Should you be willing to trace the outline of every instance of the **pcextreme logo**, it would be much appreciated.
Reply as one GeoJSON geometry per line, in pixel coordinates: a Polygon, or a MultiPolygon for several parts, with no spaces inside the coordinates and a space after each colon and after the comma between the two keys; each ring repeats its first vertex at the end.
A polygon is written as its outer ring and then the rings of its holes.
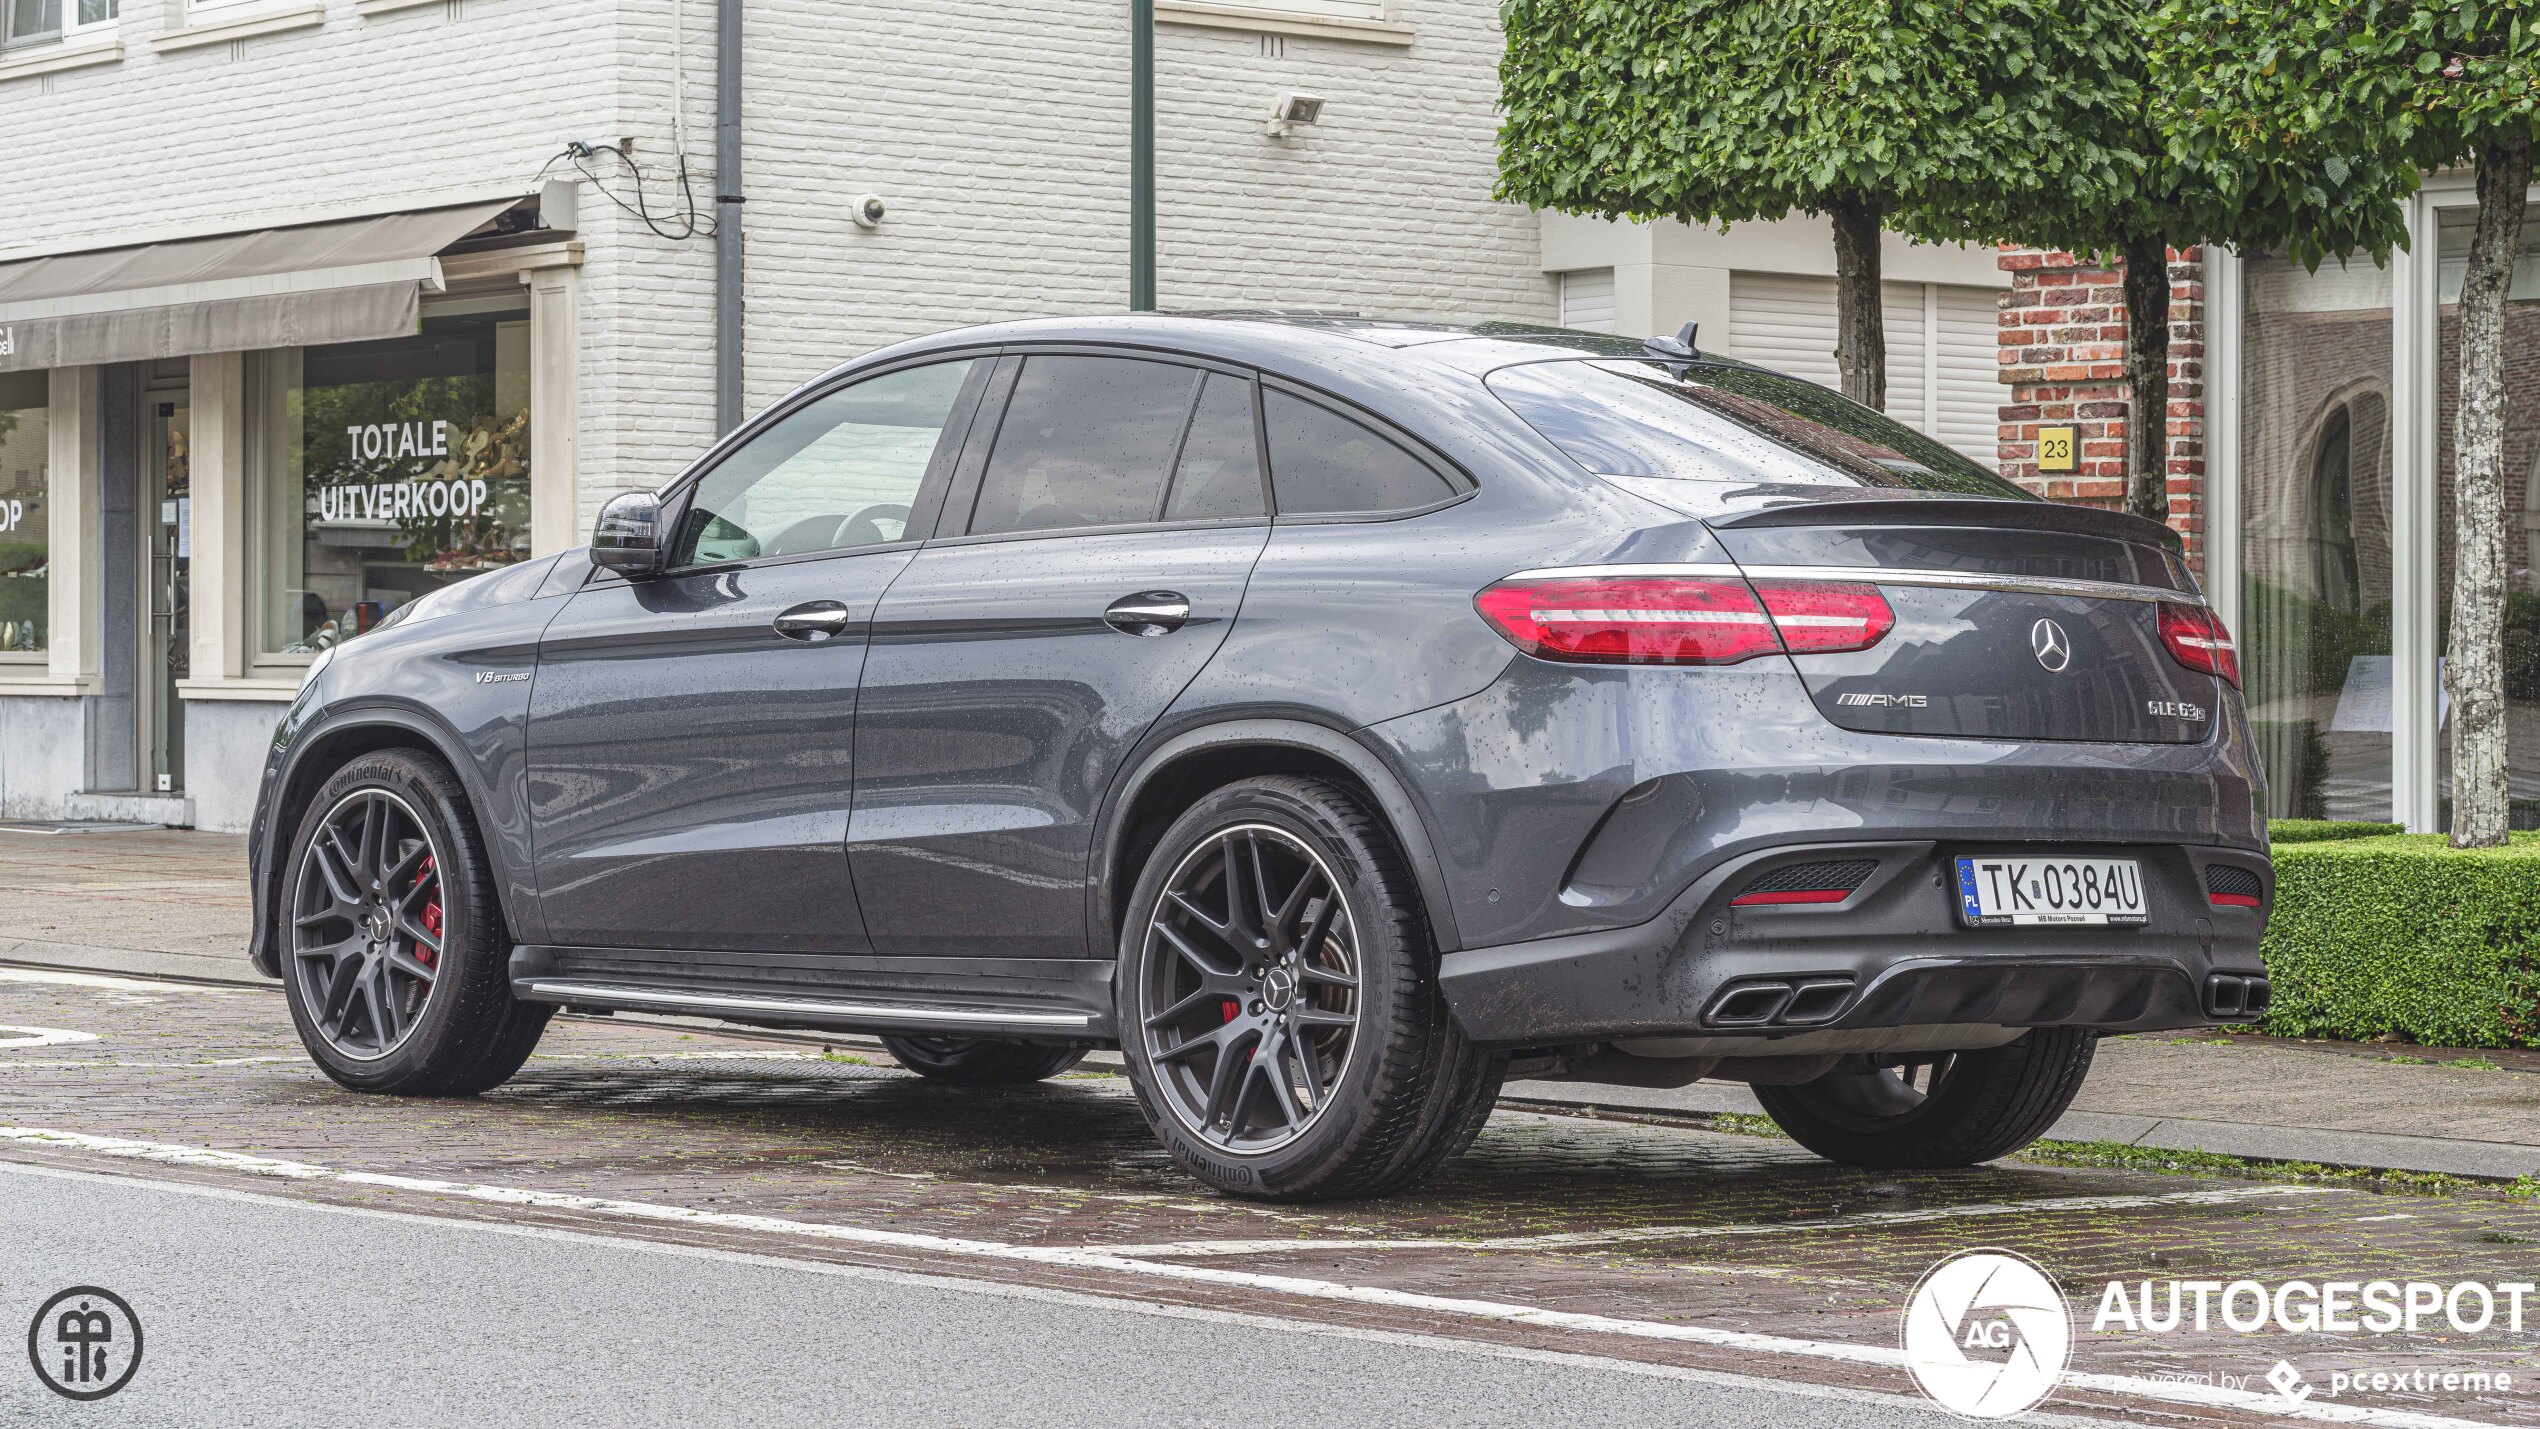
{"type": "Polygon", "coordinates": [[[1924,1275],[1907,1302],[1901,1345],[1915,1383],[1935,1402],[1956,1413],[1978,1419],[2003,1419],[2033,1408],[2054,1388],[2069,1360],[2074,1330],[2067,1301],[2053,1279],[2037,1264],[2011,1251],[1987,1248],[1952,1255],[1924,1275]]]}

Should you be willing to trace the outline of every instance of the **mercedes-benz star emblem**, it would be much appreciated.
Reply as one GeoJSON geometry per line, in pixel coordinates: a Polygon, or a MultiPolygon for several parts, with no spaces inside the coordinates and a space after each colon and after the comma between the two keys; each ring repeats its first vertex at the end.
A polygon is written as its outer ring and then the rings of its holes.
{"type": "Polygon", "coordinates": [[[2050,673],[2063,671],[2071,660],[2071,650],[2066,632],[2056,621],[2042,617],[2033,624],[2030,636],[2032,650],[2039,665],[2050,673]]]}

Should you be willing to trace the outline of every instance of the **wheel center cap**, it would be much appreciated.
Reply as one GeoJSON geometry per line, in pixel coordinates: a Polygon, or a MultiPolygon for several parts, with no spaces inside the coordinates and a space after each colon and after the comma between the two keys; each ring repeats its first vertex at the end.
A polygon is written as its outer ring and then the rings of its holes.
{"type": "Polygon", "coordinates": [[[1269,972],[1264,980],[1262,991],[1263,1002],[1271,1011],[1285,1011],[1293,999],[1296,991],[1295,975],[1285,968],[1276,968],[1269,972]]]}
{"type": "Polygon", "coordinates": [[[383,911],[374,910],[363,917],[363,924],[366,935],[372,942],[385,942],[389,935],[389,921],[383,911]]]}

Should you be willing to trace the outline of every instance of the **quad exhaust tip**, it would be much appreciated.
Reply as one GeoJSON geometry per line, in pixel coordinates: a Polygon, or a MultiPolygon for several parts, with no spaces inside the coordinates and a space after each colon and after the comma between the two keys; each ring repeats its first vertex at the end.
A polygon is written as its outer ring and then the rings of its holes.
{"type": "Polygon", "coordinates": [[[2264,1015],[2271,1004],[2271,983],[2265,975],[2216,972],[2208,976],[2205,988],[2205,1011],[2209,1017],[2234,1022],[2249,1021],[2264,1015]]]}
{"type": "Polygon", "coordinates": [[[1719,1027],[1807,1027],[1831,1023],[1850,1003],[1857,983],[1849,973],[1785,978],[1744,979],[1733,983],[1716,995],[1702,1019],[1704,1025],[1719,1027]]]}

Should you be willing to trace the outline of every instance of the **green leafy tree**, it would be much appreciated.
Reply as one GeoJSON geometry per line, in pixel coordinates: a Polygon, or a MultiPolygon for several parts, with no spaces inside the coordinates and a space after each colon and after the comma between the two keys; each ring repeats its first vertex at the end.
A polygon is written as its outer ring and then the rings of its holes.
{"type": "Polygon", "coordinates": [[[2000,24],[2036,24],[2050,31],[2023,41],[2038,67],[2018,76],[2024,89],[2043,80],[2055,132],[2068,136],[2079,162],[2048,160],[1998,169],[1972,191],[1948,195],[1949,203],[1899,215],[1898,226],[1923,238],[2008,242],[2059,249],[2121,262],[2126,323],[2125,377],[2128,391],[2127,510],[2166,522],[2171,298],[2168,252],[2208,244],[2297,250],[2315,264],[2323,253],[2387,247],[2403,235],[2389,193],[2413,174],[2367,158],[2325,167],[2284,154],[2218,150],[2211,144],[2175,143],[2163,127],[2183,71],[2196,67],[2193,55],[2154,57],[2160,0],[2077,0],[2002,14],[2000,24]]]}
{"type": "Polygon", "coordinates": [[[1822,213],[1832,220],[1838,272],[1838,361],[1844,394],[1875,409],[1885,403],[1879,232],[1901,215],[1927,236],[1961,237],[1944,215],[1973,212],[2005,192],[2042,192],[2061,180],[2107,187],[2113,160],[2063,122],[2073,103],[2053,82],[2089,71],[2064,53],[2069,41],[2058,0],[1507,0],[1502,13],[1508,43],[1501,70],[1500,196],[1540,208],[1619,219],[1731,223],[1822,213]]]}
{"type": "MultiPolygon", "coordinates": [[[[2479,205],[2459,306],[2459,394],[2455,430],[2455,570],[2445,683],[2452,700],[2453,844],[2457,847],[2502,845],[2509,817],[2503,656],[2506,576],[2504,319],[2540,130],[2540,4],[2515,0],[2164,0],[2158,19],[2154,64],[2177,83],[2163,121],[2175,148],[2223,173],[2246,174],[2260,203],[2282,192],[2288,175],[2308,169],[2328,182],[2343,182],[2351,166],[2396,164],[2406,172],[2473,164],[2479,205]]],[[[2396,229],[2403,186],[2387,188],[2387,226],[2396,229]]]]}

